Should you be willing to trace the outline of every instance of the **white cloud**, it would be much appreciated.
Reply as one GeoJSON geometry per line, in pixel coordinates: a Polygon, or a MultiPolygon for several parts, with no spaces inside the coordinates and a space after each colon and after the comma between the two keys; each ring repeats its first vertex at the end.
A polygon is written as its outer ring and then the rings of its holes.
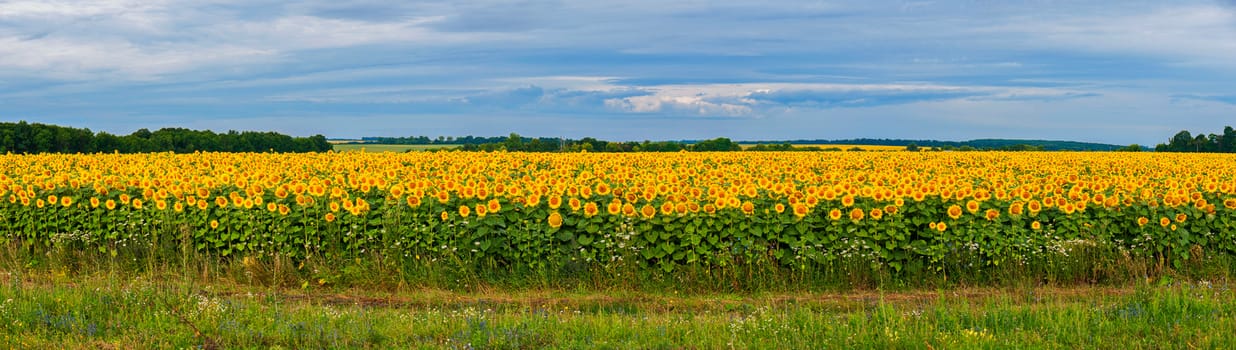
{"type": "Polygon", "coordinates": [[[702,97],[696,96],[652,96],[637,96],[604,100],[605,105],[610,108],[626,112],[641,113],[684,113],[705,116],[744,116],[752,113],[752,108],[747,105],[709,101],[702,97]]]}
{"type": "Polygon", "coordinates": [[[305,50],[346,48],[378,44],[389,45],[432,45],[445,42],[458,44],[513,36],[490,33],[437,33],[427,28],[428,24],[442,20],[441,15],[404,18],[398,21],[371,21],[319,17],[276,11],[272,16],[243,17],[238,13],[214,10],[211,3],[183,3],[167,1],[122,1],[76,1],[37,2],[21,1],[0,4],[0,58],[0,75],[26,75],[52,79],[89,80],[104,77],[115,80],[151,80],[165,75],[197,70],[242,67],[288,60],[305,50]]]}

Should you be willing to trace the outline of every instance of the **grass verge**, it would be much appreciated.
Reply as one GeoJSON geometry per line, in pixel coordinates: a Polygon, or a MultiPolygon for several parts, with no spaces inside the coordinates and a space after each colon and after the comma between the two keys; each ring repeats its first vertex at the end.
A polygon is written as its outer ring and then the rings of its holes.
{"type": "Polygon", "coordinates": [[[1174,283],[1168,286],[1090,287],[972,288],[928,291],[819,293],[694,294],[544,290],[464,292],[417,288],[389,291],[319,287],[301,288],[271,288],[217,280],[203,283],[139,277],[121,280],[102,274],[77,277],[72,283],[53,282],[55,277],[20,275],[5,271],[0,294],[0,346],[11,348],[471,348],[482,349],[587,348],[713,349],[722,348],[1142,348],[1236,348],[1236,295],[1229,284],[1210,282],[1174,283]]]}

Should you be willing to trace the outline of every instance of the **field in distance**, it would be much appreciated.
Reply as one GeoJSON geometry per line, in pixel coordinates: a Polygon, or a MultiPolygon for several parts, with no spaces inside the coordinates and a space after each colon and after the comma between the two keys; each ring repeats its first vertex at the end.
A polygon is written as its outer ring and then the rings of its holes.
{"type": "MultiPolygon", "coordinates": [[[[845,151],[857,148],[867,151],[901,151],[905,150],[905,146],[873,145],[843,144],[793,144],[792,146],[796,148],[813,147],[817,147],[821,149],[825,149],[836,148],[845,151]]],[[[742,144],[743,149],[748,149],[757,145],[752,144],[742,144]]],[[[921,150],[930,150],[933,148],[922,146],[921,150]]]]}
{"type": "MultiPolygon", "coordinates": [[[[364,150],[366,152],[392,152],[421,151],[437,149],[446,149],[455,148],[461,146],[457,144],[408,145],[396,144],[375,144],[353,143],[337,143],[333,145],[335,151],[346,152],[356,152],[364,150]]],[[[794,148],[813,147],[818,147],[821,149],[826,149],[835,148],[844,151],[848,151],[857,148],[866,151],[900,151],[905,150],[905,146],[869,145],[847,144],[794,144],[794,148]]],[[[748,149],[756,145],[744,144],[742,149],[748,149]]],[[[922,147],[923,150],[930,150],[930,147],[922,147]]]]}
{"type": "Polygon", "coordinates": [[[453,144],[412,145],[386,144],[371,144],[348,143],[344,144],[333,144],[334,150],[342,152],[359,152],[363,150],[365,152],[392,152],[421,151],[437,149],[447,149],[459,147],[461,145],[453,144]]]}

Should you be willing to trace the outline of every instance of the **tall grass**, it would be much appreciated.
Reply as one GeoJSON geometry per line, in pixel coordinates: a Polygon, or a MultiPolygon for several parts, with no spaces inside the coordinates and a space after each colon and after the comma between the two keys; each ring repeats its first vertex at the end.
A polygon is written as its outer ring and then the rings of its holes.
{"type": "Polygon", "coordinates": [[[1106,288],[1030,288],[941,290],[936,292],[832,294],[697,295],[598,293],[499,292],[464,294],[436,291],[418,291],[370,296],[304,292],[248,286],[221,287],[216,284],[194,284],[138,278],[122,281],[104,277],[79,278],[73,283],[37,283],[9,274],[0,288],[0,348],[450,348],[454,349],[629,348],[669,349],[878,348],[1233,348],[1236,344],[1236,297],[1228,283],[1175,283],[1169,286],[1141,285],[1130,290],[1106,288]]]}
{"type": "Polygon", "coordinates": [[[974,286],[1001,287],[1099,285],[1119,286],[1134,283],[1206,280],[1228,281],[1236,269],[1236,259],[1225,254],[1209,254],[1198,249],[1186,265],[1175,266],[1157,258],[1131,255],[1112,245],[1086,243],[1073,245],[1057,251],[1049,251],[999,265],[985,265],[983,257],[962,253],[953,255],[933,268],[911,262],[900,272],[861,258],[840,258],[829,264],[790,269],[770,260],[737,261],[726,266],[686,265],[669,272],[640,264],[636,258],[603,266],[566,261],[548,263],[542,268],[502,265],[490,260],[468,263],[472,259],[446,257],[432,259],[416,254],[389,254],[379,251],[336,257],[314,256],[303,259],[266,255],[238,255],[226,257],[194,251],[186,234],[169,233],[146,244],[131,242],[104,253],[67,244],[37,249],[16,243],[0,246],[0,270],[27,276],[56,276],[102,275],[121,280],[139,277],[202,283],[220,282],[281,288],[302,288],[309,285],[384,290],[427,288],[462,291],[559,289],[591,291],[623,291],[705,293],[936,289],[974,286]]]}

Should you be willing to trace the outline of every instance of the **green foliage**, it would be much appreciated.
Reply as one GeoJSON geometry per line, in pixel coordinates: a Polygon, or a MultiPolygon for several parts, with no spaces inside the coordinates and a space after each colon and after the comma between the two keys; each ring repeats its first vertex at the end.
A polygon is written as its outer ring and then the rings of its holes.
{"type": "Polygon", "coordinates": [[[331,151],[332,147],[322,135],[307,137],[293,137],[272,132],[233,131],[217,134],[211,131],[199,131],[180,128],[165,128],[152,132],[146,129],[141,129],[127,136],[117,136],[105,132],[93,133],[89,130],[20,121],[16,123],[0,123],[0,153],[9,152],[21,154],[32,153],[79,153],[110,152],[127,153],[162,152],[186,153],[199,152],[317,152],[331,151]]]}
{"type": "MultiPolygon", "coordinates": [[[[216,206],[157,209],[153,200],[138,207],[143,193],[131,193],[133,203],[122,203],[112,210],[78,199],[71,206],[10,203],[0,204],[0,239],[34,247],[114,251],[121,245],[146,243],[172,232],[186,232],[195,250],[221,256],[251,254],[302,259],[314,256],[349,258],[379,251],[387,255],[457,261],[467,265],[491,264],[532,268],[576,265],[605,270],[629,265],[670,271],[686,266],[726,267],[757,262],[802,271],[827,266],[843,258],[899,273],[909,266],[938,270],[946,268],[949,256],[975,256],[982,266],[1031,262],[1046,252],[1066,252],[1081,244],[1109,246],[1134,256],[1160,258],[1179,269],[1202,253],[1236,256],[1236,220],[1230,219],[1232,210],[1219,205],[1215,213],[1188,203],[1172,207],[1144,204],[1109,208],[1100,203],[1068,212],[1055,206],[1011,215],[1013,200],[983,200],[975,213],[966,212],[953,220],[940,211],[951,203],[934,196],[896,206],[861,197],[852,205],[865,215],[860,221],[846,217],[834,221],[825,210],[811,211],[800,217],[790,208],[777,213],[774,199],[756,197],[748,213],[736,205],[695,212],[658,211],[655,216],[608,214],[603,204],[596,216],[564,207],[556,209],[493,198],[500,211],[479,215],[484,203],[473,206],[458,197],[443,202],[430,198],[417,199],[417,207],[383,190],[356,193],[339,211],[309,197],[273,211],[263,204],[216,206]],[[556,210],[565,217],[560,227],[550,227],[545,218],[556,210]],[[947,228],[941,232],[934,228],[942,217],[947,228]],[[470,214],[462,216],[459,206],[469,206],[470,214]],[[1158,218],[1170,219],[1171,225],[1159,225],[1158,218]],[[1143,217],[1154,222],[1142,225],[1137,222],[1143,217]],[[987,210],[999,215],[986,219],[987,210]],[[874,219],[876,209],[884,214],[874,219]]],[[[1207,193],[1201,198],[1211,203],[1226,203],[1222,193],[1207,193]]],[[[609,203],[614,194],[592,196],[596,203],[609,203]]],[[[266,194],[267,204],[279,201],[275,194],[266,194]]],[[[225,186],[221,193],[244,190],[225,186]]],[[[658,201],[649,205],[658,208],[667,202],[658,201]]]]}
{"type": "Polygon", "coordinates": [[[1229,153],[1236,152],[1236,129],[1230,126],[1226,126],[1221,135],[1213,134],[1205,135],[1200,133],[1194,137],[1188,130],[1182,130],[1171,138],[1167,144],[1160,144],[1155,147],[1155,151],[1162,152],[1196,152],[1229,153]]]}

